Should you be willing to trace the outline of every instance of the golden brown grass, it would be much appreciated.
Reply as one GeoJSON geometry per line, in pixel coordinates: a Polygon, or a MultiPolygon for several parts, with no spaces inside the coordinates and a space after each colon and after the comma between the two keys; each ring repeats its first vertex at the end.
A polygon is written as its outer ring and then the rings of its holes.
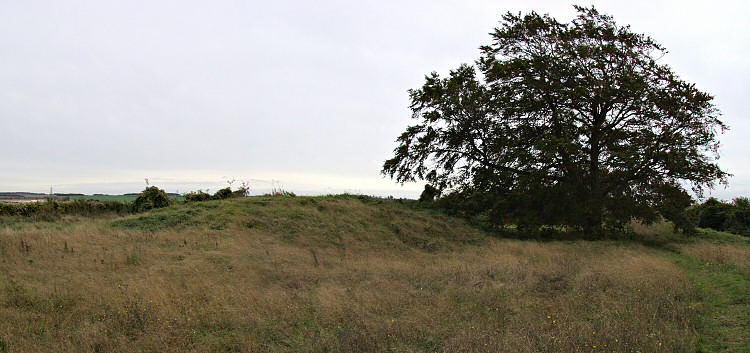
{"type": "MultiPolygon", "coordinates": [[[[307,351],[486,352],[693,351],[695,346],[694,318],[696,294],[682,270],[652,250],[638,245],[609,242],[530,242],[492,239],[462,222],[389,203],[373,205],[346,198],[283,198],[212,203],[198,208],[172,227],[150,231],[132,225],[152,224],[153,219],[133,217],[127,228],[112,227],[108,220],[70,219],[55,223],[22,223],[0,229],[0,338],[9,352],[62,351],[124,352],[129,351],[307,351]]],[[[166,222],[177,213],[165,211],[166,222]]]]}
{"type": "Polygon", "coordinates": [[[750,279],[750,246],[743,246],[735,244],[720,244],[705,242],[681,244],[680,247],[681,252],[691,257],[702,261],[709,265],[729,266],[734,267],[750,279]]]}

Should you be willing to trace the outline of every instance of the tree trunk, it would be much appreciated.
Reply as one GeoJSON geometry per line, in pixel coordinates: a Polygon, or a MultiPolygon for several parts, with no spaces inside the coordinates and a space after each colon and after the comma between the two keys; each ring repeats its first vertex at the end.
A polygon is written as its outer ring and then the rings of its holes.
{"type": "Polygon", "coordinates": [[[590,149],[589,178],[587,191],[586,218],[584,229],[584,234],[587,239],[597,239],[602,237],[603,200],[601,192],[600,170],[601,138],[601,128],[604,121],[604,114],[595,114],[590,137],[590,149]]]}

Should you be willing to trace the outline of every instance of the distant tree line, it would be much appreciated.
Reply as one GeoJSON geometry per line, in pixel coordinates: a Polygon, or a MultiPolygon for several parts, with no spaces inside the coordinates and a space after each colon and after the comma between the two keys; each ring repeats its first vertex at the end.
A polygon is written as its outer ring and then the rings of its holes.
{"type": "Polygon", "coordinates": [[[722,201],[715,198],[711,198],[700,204],[691,207],[688,211],[692,218],[696,220],[698,227],[713,229],[719,231],[724,231],[746,236],[750,236],[750,198],[744,197],[738,197],[729,202],[722,201]]]}

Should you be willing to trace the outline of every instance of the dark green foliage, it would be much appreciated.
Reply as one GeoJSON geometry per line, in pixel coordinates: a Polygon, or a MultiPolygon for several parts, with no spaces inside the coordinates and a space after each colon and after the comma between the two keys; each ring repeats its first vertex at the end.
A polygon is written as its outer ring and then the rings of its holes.
{"type": "Polygon", "coordinates": [[[146,188],[133,203],[133,211],[137,213],[147,211],[151,209],[167,207],[173,204],[173,200],[169,197],[165,191],[155,186],[151,186],[146,188]]]}
{"type": "Polygon", "coordinates": [[[85,216],[91,216],[100,214],[113,213],[120,215],[129,214],[132,206],[132,205],[126,202],[86,200],[76,200],[62,203],[62,207],[67,214],[73,214],[85,216]]]}
{"type": "Polygon", "coordinates": [[[234,191],[232,191],[230,187],[228,187],[218,190],[214,195],[210,195],[207,193],[200,190],[186,194],[185,195],[185,202],[199,202],[211,200],[219,200],[231,198],[247,197],[249,193],[249,186],[247,183],[243,183],[241,187],[234,191]]]}
{"type": "Polygon", "coordinates": [[[699,227],[713,229],[719,231],[725,231],[746,236],[750,236],[750,199],[743,197],[737,197],[730,203],[718,200],[714,198],[710,198],[703,203],[690,208],[689,214],[696,218],[699,227]]]}
{"type": "Polygon", "coordinates": [[[240,188],[232,192],[232,196],[230,197],[248,197],[249,195],[249,189],[240,188]]]}
{"type": "Polygon", "coordinates": [[[704,228],[709,228],[722,231],[725,230],[725,226],[728,216],[731,211],[732,207],[731,205],[718,200],[714,198],[710,198],[696,209],[698,216],[698,226],[704,228]]]}
{"type": "Polygon", "coordinates": [[[121,215],[130,213],[132,207],[130,203],[109,201],[82,200],[66,201],[59,201],[51,199],[45,202],[9,203],[0,203],[0,216],[9,216],[29,218],[29,217],[41,220],[53,220],[63,215],[94,216],[100,215],[115,214],[121,215]]]}
{"type": "Polygon", "coordinates": [[[561,23],[548,16],[535,13],[524,15],[507,14],[492,34],[492,44],[482,47],[482,54],[475,65],[462,65],[444,78],[433,72],[421,88],[410,91],[412,113],[418,124],[409,127],[398,139],[394,157],[385,162],[382,172],[402,183],[421,179],[438,188],[452,209],[485,218],[496,224],[511,221],[528,227],[561,226],[581,230],[590,237],[600,236],[605,228],[621,228],[634,217],[650,222],[665,218],[688,230],[692,226],[684,211],[692,202],[685,185],[700,195],[704,189],[726,181],[727,174],[718,167],[718,134],[726,129],[710,94],[697,90],[694,84],[683,81],[667,66],[658,62],[666,49],[647,36],[635,33],[592,8],[576,7],[579,16],[570,23],[561,23]]]}
{"type": "Polygon", "coordinates": [[[213,196],[212,199],[218,199],[216,200],[231,198],[229,197],[233,197],[233,193],[231,189],[229,187],[218,190],[213,196]]]}
{"type": "Polygon", "coordinates": [[[438,197],[440,193],[440,190],[429,184],[426,184],[422,193],[421,194],[419,198],[419,202],[428,203],[430,203],[434,201],[436,197],[438,197]]]}
{"type": "Polygon", "coordinates": [[[186,202],[198,202],[207,201],[212,198],[210,197],[212,196],[207,193],[202,191],[203,190],[199,190],[197,191],[188,193],[184,195],[185,201],[186,202]]]}
{"type": "Polygon", "coordinates": [[[750,236],[750,199],[743,197],[733,199],[732,209],[726,223],[726,230],[733,233],[746,236],[750,236]]]}

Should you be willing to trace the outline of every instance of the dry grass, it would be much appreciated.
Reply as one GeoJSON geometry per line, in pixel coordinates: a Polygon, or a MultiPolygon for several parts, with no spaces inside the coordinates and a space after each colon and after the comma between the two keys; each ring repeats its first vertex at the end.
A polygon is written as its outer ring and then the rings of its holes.
{"type": "Polygon", "coordinates": [[[388,203],[373,205],[350,199],[290,199],[211,203],[166,229],[140,230],[134,224],[149,224],[154,220],[133,218],[126,228],[111,227],[107,220],[73,220],[54,223],[17,224],[0,229],[0,340],[10,352],[59,351],[195,351],[310,351],[573,352],[602,350],[622,352],[694,351],[696,334],[693,329],[695,292],[682,270],[652,250],[636,245],[611,242],[527,242],[491,239],[458,221],[388,203]]]}
{"type": "Polygon", "coordinates": [[[679,245],[681,252],[693,258],[703,261],[707,265],[731,266],[735,268],[750,279],[750,246],[743,246],[735,244],[721,244],[704,242],[679,245]]]}

